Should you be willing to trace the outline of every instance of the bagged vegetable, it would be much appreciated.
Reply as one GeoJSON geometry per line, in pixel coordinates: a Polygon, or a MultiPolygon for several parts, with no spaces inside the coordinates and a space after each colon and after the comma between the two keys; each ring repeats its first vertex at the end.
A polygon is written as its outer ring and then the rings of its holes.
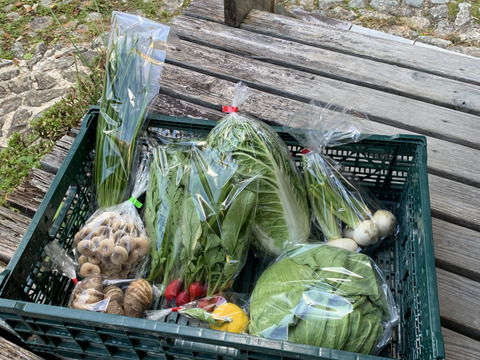
{"type": "Polygon", "coordinates": [[[366,136],[357,124],[355,126],[345,119],[338,120],[325,115],[321,107],[310,104],[293,116],[294,127],[286,127],[288,131],[307,149],[302,158],[302,164],[304,177],[314,222],[321,230],[329,244],[354,251],[365,249],[394,234],[396,227],[395,217],[390,211],[383,209],[376,197],[345,171],[341,165],[323,152],[327,146],[335,146],[357,141],[366,136]]]}
{"type": "Polygon", "coordinates": [[[398,320],[398,313],[391,293],[380,271],[367,255],[321,244],[301,245],[287,253],[263,272],[253,290],[250,303],[250,333],[262,337],[367,354],[375,354],[390,340],[393,328],[398,320]]]}
{"type": "Polygon", "coordinates": [[[105,280],[100,274],[95,274],[77,283],[70,298],[69,307],[76,309],[93,311],[139,318],[144,316],[146,311],[152,304],[154,297],[154,289],[145,279],[115,280],[105,280]]]}
{"type": "Polygon", "coordinates": [[[310,225],[307,198],[304,185],[286,145],[274,130],[266,124],[250,116],[237,113],[238,106],[242,104],[249,96],[248,88],[240,82],[235,88],[234,96],[231,107],[224,107],[229,113],[212,130],[207,138],[207,144],[217,150],[221,156],[231,155],[238,167],[238,172],[246,177],[251,176],[259,176],[258,203],[253,231],[255,239],[254,245],[271,256],[276,257],[291,245],[306,242],[310,234],[310,225]]]}
{"type": "Polygon", "coordinates": [[[152,262],[148,278],[159,281],[166,286],[165,292],[166,306],[179,306],[201,297],[210,296],[230,288],[246,261],[257,200],[257,180],[255,176],[246,177],[239,173],[237,164],[230,156],[220,157],[215,149],[208,147],[202,150],[192,145],[187,151],[169,146],[157,148],[155,160],[151,176],[156,182],[152,184],[147,195],[153,205],[149,207],[154,216],[150,218],[147,227],[153,235],[152,262]]]}
{"type": "Polygon", "coordinates": [[[142,206],[137,199],[144,193],[148,184],[148,175],[150,164],[150,155],[148,151],[142,154],[142,159],[136,173],[135,184],[131,198],[117,205],[99,209],[93,213],[82,228],[75,234],[74,239],[75,248],[78,255],[79,273],[83,278],[98,274],[113,278],[124,279],[136,276],[139,266],[148,252],[150,246],[143,223],[137,211],[137,206],[142,206]]]}
{"type": "Polygon", "coordinates": [[[208,327],[215,330],[237,333],[245,333],[248,329],[247,302],[238,294],[226,294],[202,298],[188,303],[178,307],[159,310],[151,310],[146,312],[147,319],[159,321],[174,311],[189,319],[197,325],[203,327],[208,327]]]}
{"type": "Polygon", "coordinates": [[[179,229],[181,221],[183,205],[186,195],[187,178],[190,171],[190,147],[170,145],[157,146],[153,151],[153,156],[150,171],[150,181],[145,200],[145,212],[144,217],[146,230],[150,240],[150,262],[148,266],[147,280],[167,284],[170,275],[170,271],[174,265],[178,255],[181,242],[179,229]]]}
{"type": "Polygon", "coordinates": [[[99,207],[104,208],[123,202],[131,191],[131,176],[133,167],[136,161],[137,151],[137,141],[145,126],[146,115],[150,102],[159,91],[159,80],[165,56],[165,45],[170,29],[166,26],[139,16],[114,11],[112,15],[112,22],[107,53],[106,73],[101,100],[96,137],[94,177],[96,188],[96,194],[99,207]]]}

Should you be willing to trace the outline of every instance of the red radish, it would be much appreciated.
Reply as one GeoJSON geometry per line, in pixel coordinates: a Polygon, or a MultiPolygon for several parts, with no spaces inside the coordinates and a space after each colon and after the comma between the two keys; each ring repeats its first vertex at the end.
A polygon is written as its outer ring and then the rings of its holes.
{"type": "Polygon", "coordinates": [[[189,290],[182,290],[176,297],[176,306],[181,306],[186,304],[190,302],[190,295],[188,291],[189,290]]]}
{"type": "Polygon", "coordinates": [[[199,297],[203,297],[202,298],[207,296],[208,288],[208,284],[205,283],[203,286],[203,290],[201,296],[199,297]]]}
{"type": "Polygon", "coordinates": [[[175,279],[168,285],[165,291],[165,296],[168,302],[176,298],[176,297],[179,293],[180,292],[182,287],[182,282],[179,280],[181,279],[175,279]]]}
{"type": "Polygon", "coordinates": [[[202,296],[203,290],[203,286],[198,282],[196,281],[191,284],[190,285],[188,290],[190,294],[191,298],[191,302],[192,301],[201,296],[202,296]]]}

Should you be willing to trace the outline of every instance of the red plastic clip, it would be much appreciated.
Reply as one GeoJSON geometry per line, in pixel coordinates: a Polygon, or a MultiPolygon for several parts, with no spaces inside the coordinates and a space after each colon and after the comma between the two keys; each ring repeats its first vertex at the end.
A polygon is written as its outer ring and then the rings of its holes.
{"type": "Polygon", "coordinates": [[[75,285],[78,283],[78,282],[77,278],[73,278],[72,280],[75,285]]]}
{"type": "Polygon", "coordinates": [[[304,154],[304,155],[309,153],[310,151],[310,150],[305,148],[305,149],[302,150],[301,153],[304,154]]]}
{"type": "Polygon", "coordinates": [[[238,107],[232,106],[223,106],[222,108],[222,112],[229,113],[237,113],[238,111],[238,107]]]}

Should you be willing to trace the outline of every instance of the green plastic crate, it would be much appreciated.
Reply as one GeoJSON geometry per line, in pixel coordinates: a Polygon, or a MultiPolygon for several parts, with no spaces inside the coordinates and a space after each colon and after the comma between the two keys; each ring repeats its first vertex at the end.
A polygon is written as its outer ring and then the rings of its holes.
{"type": "MultiPolygon", "coordinates": [[[[383,271],[396,299],[400,318],[391,343],[378,357],[218,331],[191,326],[186,319],[174,313],[161,322],[72,309],[66,307],[73,285],[69,279],[48,270],[43,249],[48,240],[57,239],[67,249],[71,249],[74,235],[92,213],[90,204],[92,187],[93,153],[98,107],[92,107],[85,116],[81,130],[30,225],[14,256],[0,278],[0,316],[33,351],[80,359],[223,359],[256,359],[260,360],[281,359],[336,359],[349,360],[388,359],[444,359],[444,348],[440,325],[426,164],[426,139],[420,136],[374,136],[360,142],[327,150],[330,155],[341,162],[370,188],[397,216],[401,230],[396,240],[382,245],[371,255],[383,271]]],[[[150,118],[150,127],[193,131],[206,134],[215,125],[213,121],[161,116],[150,118]]],[[[235,282],[237,291],[250,292],[262,269],[262,264],[253,256],[235,282]]],[[[291,150],[293,157],[298,156],[302,149],[292,137],[276,128],[291,150]]]]}

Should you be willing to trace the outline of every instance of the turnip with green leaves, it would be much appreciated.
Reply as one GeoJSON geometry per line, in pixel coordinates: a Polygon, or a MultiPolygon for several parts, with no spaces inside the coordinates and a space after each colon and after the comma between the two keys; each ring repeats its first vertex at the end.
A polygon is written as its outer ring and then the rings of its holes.
{"type": "Polygon", "coordinates": [[[343,177],[336,168],[335,163],[330,159],[321,154],[315,152],[311,152],[303,156],[304,177],[314,217],[329,244],[354,251],[358,251],[358,246],[365,247],[376,244],[378,240],[393,235],[395,227],[395,216],[387,210],[378,210],[373,214],[354,185],[343,177]],[[350,239],[357,243],[357,248],[353,245],[350,239]]]}

